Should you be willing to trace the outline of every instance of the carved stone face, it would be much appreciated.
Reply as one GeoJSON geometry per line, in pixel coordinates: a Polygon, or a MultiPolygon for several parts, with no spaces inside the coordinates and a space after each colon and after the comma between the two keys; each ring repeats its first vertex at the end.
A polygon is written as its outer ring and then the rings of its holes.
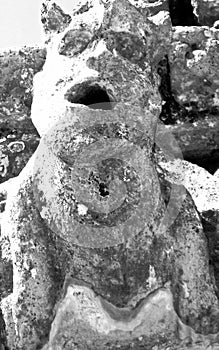
{"type": "MultiPolygon", "coordinates": [[[[13,248],[15,279],[14,303],[12,309],[15,321],[8,322],[8,329],[14,325],[16,344],[19,350],[39,349],[47,342],[43,350],[68,349],[115,349],[117,345],[124,349],[145,347],[152,342],[174,340],[176,333],[184,338],[194,333],[185,324],[189,325],[199,332],[208,333],[212,330],[211,308],[219,306],[208,269],[207,243],[194,204],[185,191],[177,187],[174,201],[183,205],[175,210],[166,210],[171,188],[157,173],[154,145],[157,141],[156,130],[161,104],[157,66],[159,61],[168,51],[170,35],[170,21],[163,2],[117,0],[113,1],[93,1],[74,1],[67,14],[50,0],[43,5],[42,17],[47,43],[47,58],[42,72],[36,75],[34,83],[34,97],[32,107],[32,119],[42,139],[36,154],[20,177],[17,193],[8,209],[8,220],[13,248]],[[164,219],[177,218],[171,227],[164,219]],[[23,220],[24,207],[28,215],[28,220],[23,220]],[[25,272],[28,265],[31,272],[32,276],[25,272]]],[[[217,324],[214,333],[219,329],[217,324]]]]}
{"type": "Polygon", "coordinates": [[[158,90],[159,80],[156,71],[158,62],[168,51],[170,35],[170,21],[167,10],[159,12],[154,10],[155,16],[148,17],[153,14],[147,9],[136,8],[128,1],[111,1],[104,2],[96,0],[81,5],[77,2],[72,4],[71,16],[64,14],[60,8],[50,1],[43,8],[42,19],[47,40],[47,58],[43,71],[35,76],[34,93],[34,101],[32,109],[32,119],[41,136],[60,119],[62,119],[68,109],[74,110],[79,104],[88,105],[106,103],[105,108],[102,104],[102,109],[108,109],[113,108],[110,103],[128,104],[142,109],[145,114],[145,124],[149,134],[153,134],[152,127],[156,122],[160,112],[161,99],[158,90]]]}
{"type": "Polygon", "coordinates": [[[157,63],[168,49],[169,39],[154,22],[160,20],[162,28],[169,29],[170,24],[168,15],[165,11],[149,18],[149,9],[137,9],[128,1],[94,2],[82,4],[76,2],[72,7],[70,14],[64,14],[58,6],[49,1],[43,8],[42,19],[48,43],[46,62],[43,71],[36,76],[34,87],[34,99],[32,109],[32,119],[39,132],[43,137],[35,163],[37,195],[41,214],[52,229],[71,243],[89,247],[103,247],[117,245],[126,241],[130,236],[134,236],[153,220],[153,216],[159,205],[160,187],[152,161],[152,149],[158,116],[160,112],[161,102],[158,89],[159,81],[156,69],[157,63]]]}

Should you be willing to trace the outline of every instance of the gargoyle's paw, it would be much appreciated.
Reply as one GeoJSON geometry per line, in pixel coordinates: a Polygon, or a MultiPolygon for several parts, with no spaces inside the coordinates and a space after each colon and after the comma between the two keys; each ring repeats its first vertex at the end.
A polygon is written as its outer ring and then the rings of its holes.
{"type": "Polygon", "coordinates": [[[62,349],[66,349],[73,344],[78,344],[78,349],[111,349],[113,344],[119,344],[122,349],[125,344],[133,344],[138,348],[147,348],[148,343],[158,343],[160,338],[164,334],[168,341],[180,344],[183,349],[185,345],[189,343],[195,345],[202,344],[199,350],[203,350],[212,345],[211,349],[216,350],[213,345],[218,338],[219,334],[205,336],[195,333],[192,329],[181,322],[174,309],[172,295],[169,289],[161,288],[152,293],[139,304],[135,309],[127,308],[118,308],[113,305],[94,293],[90,288],[79,281],[72,279],[67,288],[65,297],[60,303],[57,308],[56,316],[52,324],[49,341],[43,350],[62,349]]]}
{"type": "Polygon", "coordinates": [[[100,297],[95,295],[93,291],[88,287],[78,284],[73,283],[67,287],[67,292],[62,302],[59,304],[55,318],[51,328],[49,344],[47,349],[55,349],[57,345],[64,349],[64,341],[70,344],[74,342],[84,346],[84,350],[88,348],[88,342],[92,349],[98,348],[98,343],[102,340],[102,345],[105,350],[109,348],[103,344],[108,341],[112,345],[116,340],[122,343],[128,341],[129,345],[133,338],[151,338],[156,337],[163,333],[167,333],[170,337],[174,335],[177,327],[177,316],[173,308],[171,292],[162,288],[142,302],[136,309],[132,310],[128,308],[121,309],[114,306],[100,297]],[[81,334],[81,339],[80,344],[77,334],[81,334]],[[61,335],[65,333],[65,340],[61,335]]]}

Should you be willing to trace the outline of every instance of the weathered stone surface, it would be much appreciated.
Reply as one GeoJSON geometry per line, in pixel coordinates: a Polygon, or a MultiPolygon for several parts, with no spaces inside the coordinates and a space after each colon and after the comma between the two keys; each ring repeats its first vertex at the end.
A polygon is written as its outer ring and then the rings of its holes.
{"type": "Polygon", "coordinates": [[[46,34],[55,32],[59,33],[63,31],[68,26],[71,21],[72,20],[70,15],[64,13],[62,9],[54,3],[51,3],[51,1],[47,1],[42,4],[41,15],[41,20],[43,24],[44,30],[46,34]]]}
{"type": "MultiPolygon", "coordinates": [[[[167,124],[176,124],[170,129],[178,140],[183,153],[184,158],[195,162],[205,167],[212,172],[218,167],[218,120],[217,115],[209,115],[209,110],[215,112],[215,106],[211,104],[213,97],[217,96],[217,85],[214,84],[206,88],[203,81],[199,92],[197,87],[200,79],[196,85],[196,78],[190,68],[186,67],[185,60],[170,57],[168,63],[165,58],[160,62],[159,71],[161,78],[161,84],[160,91],[165,102],[160,118],[167,124]],[[189,93],[190,89],[186,88],[186,101],[177,100],[177,88],[175,88],[174,95],[172,90],[170,69],[169,64],[175,73],[173,76],[174,84],[179,84],[182,80],[186,85],[185,75],[192,82],[195,89],[195,94],[197,94],[198,102],[190,101],[191,97],[189,93]],[[206,147],[206,137],[208,141],[208,147],[206,147]],[[199,109],[198,104],[201,104],[201,112],[199,109]],[[176,69],[173,68],[176,62],[176,69]],[[177,124],[178,120],[182,123],[177,124]],[[198,137],[201,133],[202,137],[198,137]]],[[[2,136],[13,135],[13,130],[20,129],[20,130],[31,129],[32,125],[28,118],[32,101],[32,75],[40,70],[45,60],[45,49],[39,49],[25,48],[17,52],[11,51],[2,53],[1,59],[2,81],[2,109],[6,108],[4,113],[2,112],[2,136]],[[26,88],[21,92],[20,84],[23,67],[31,71],[31,79],[25,80],[26,88]],[[28,121],[19,127],[20,121],[12,123],[12,119],[21,117],[28,121]],[[14,94],[16,90],[20,92],[20,94],[15,99],[14,94]],[[7,123],[3,122],[7,117],[7,123]]],[[[6,154],[2,154],[2,174],[7,173],[3,170],[10,164],[6,177],[1,177],[1,181],[5,181],[7,178],[18,174],[26,163],[31,154],[26,157],[24,155],[24,161],[14,162],[11,157],[16,155],[8,152],[7,146],[1,148],[7,151],[6,154]],[[10,159],[7,159],[9,153],[10,159]]],[[[32,147],[28,142],[28,147],[32,148],[31,152],[33,152],[39,136],[36,133],[36,143],[35,140],[32,147]]],[[[189,37],[191,28],[187,27],[184,34],[189,37]]],[[[174,50],[177,51],[177,41],[174,41],[173,46],[174,50]]],[[[17,154],[19,158],[27,151],[25,147],[24,152],[17,154]]],[[[18,139],[22,141],[20,135],[18,139]]]]}
{"type": "Polygon", "coordinates": [[[30,119],[30,109],[32,102],[32,83],[34,74],[40,70],[45,60],[45,49],[24,48],[18,51],[13,51],[1,52],[0,57],[1,78],[0,95],[0,183],[12,177],[17,176],[35,150],[39,142],[39,136],[30,119]]]}
{"type": "Polygon", "coordinates": [[[185,159],[201,166],[208,170],[212,175],[219,166],[219,120],[217,115],[212,115],[202,116],[200,113],[198,118],[194,121],[179,122],[173,125],[166,125],[170,133],[173,133],[176,139],[185,159]]]}
{"type": "Polygon", "coordinates": [[[162,98],[164,101],[160,118],[166,125],[170,125],[169,130],[173,132],[179,143],[184,155],[185,159],[195,162],[205,167],[213,173],[218,167],[218,149],[219,145],[218,134],[219,123],[218,118],[218,80],[218,67],[219,63],[218,48],[218,29],[214,28],[189,26],[185,27],[181,26],[173,28],[173,34],[170,54],[161,60],[159,65],[158,72],[161,77],[161,85],[160,90],[162,98]]]}
{"type": "Polygon", "coordinates": [[[214,22],[218,20],[219,18],[219,1],[217,0],[191,0],[194,9],[194,13],[195,13],[198,19],[199,24],[203,26],[213,26],[214,22]]]}
{"type": "MultiPolygon", "coordinates": [[[[0,57],[1,78],[0,95],[0,183],[4,182],[10,178],[17,176],[26,164],[36,148],[39,142],[39,135],[32,123],[30,117],[30,108],[32,101],[32,83],[33,75],[42,68],[45,58],[45,49],[24,48],[18,51],[11,51],[1,52],[0,57]]],[[[6,298],[11,294],[13,286],[13,270],[10,253],[10,248],[8,245],[8,238],[4,238],[0,235],[1,244],[0,255],[0,296],[6,298]],[[4,245],[4,254],[2,251],[4,245]]],[[[1,187],[0,192],[0,224],[1,224],[7,196],[7,191],[1,187]]],[[[6,336],[4,322],[0,312],[0,343],[6,343],[6,336]]]]}
{"type": "MultiPolygon", "coordinates": [[[[219,328],[217,283],[214,279],[214,272],[209,267],[208,244],[192,198],[181,186],[175,186],[164,179],[166,173],[159,167],[154,148],[154,141],[163,143],[154,137],[161,106],[161,99],[159,92],[158,63],[168,52],[170,41],[170,23],[167,12],[157,13],[138,3],[136,9],[126,0],[111,3],[95,1],[82,8],[76,4],[69,16],[73,17],[72,21],[61,22],[65,13],[54,5],[52,11],[44,8],[46,31],[50,36],[47,59],[43,71],[36,76],[34,82],[34,100],[32,106],[32,119],[42,139],[39,148],[8,190],[7,205],[2,221],[2,231],[4,264],[13,262],[13,291],[11,295],[11,279],[3,286],[1,306],[3,315],[1,341],[13,350],[102,349],[160,349],[169,346],[171,350],[187,348],[187,344],[192,342],[197,349],[204,350],[213,343],[212,349],[217,350],[219,328]],[[85,35],[73,45],[62,38],[75,39],[74,34],[83,27],[85,35]]],[[[22,143],[19,139],[16,144],[8,145],[9,151],[22,149],[22,143]]],[[[3,187],[3,202],[6,197],[3,187]]]]}
{"type": "Polygon", "coordinates": [[[213,268],[214,269],[215,281],[217,288],[217,294],[219,298],[219,210],[209,210],[201,213],[202,217],[202,222],[205,233],[208,239],[209,244],[209,248],[210,264],[213,268]]]}
{"type": "Polygon", "coordinates": [[[205,233],[208,239],[209,247],[209,253],[211,266],[213,267],[217,289],[217,295],[219,295],[219,223],[219,178],[217,174],[213,175],[209,174],[206,170],[194,164],[184,161],[178,159],[173,161],[160,161],[159,163],[161,167],[167,171],[166,179],[171,181],[180,185],[184,185],[191,195],[202,218],[202,222],[205,233]]]}
{"type": "MultiPolygon", "coordinates": [[[[15,98],[13,96],[15,90],[19,89],[19,85],[21,80],[22,70],[32,68],[32,75],[40,70],[45,60],[45,50],[41,49],[25,48],[19,52],[11,51],[2,53],[1,59],[2,81],[2,101],[1,134],[2,168],[2,172],[5,176],[1,176],[1,182],[6,180],[10,177],[18,175],[35,149],[39,139],[38,134],[34,128],[29,118],[30,108],[32,101],[32,78],[24,83],[29,86],[20,95],[15,98]],[[22,134],[24,133],[23,140],[25,144],[25,149],[21,152],[12,154],[6,146],[15,140],[22,141],[22,134]],[[19,161],[13,161],[18,155],[19,161]],[[2,112],[6,106],[5,113],[2,112]],[[17,72],[15,77],[13,72],[17,72]]],[[[174,123],[169,129],[174,135],[178,141],[183,154],[184,158],[195,162],[213,171],[218,167],[217,163],[218,157],[218,120],[217,115],[211,115],[204,116],[206,112],[199,113],[199,109],[189,111],[184,107],[175,102],[171,102],[172,95],[170,89],[167,85],[171,83],[170,78],[170,71],[166,71],[166,63],[165,60],[159,72],[163,78],[161,87],[162,97],[168,104],[162,108],[166,111],[161,115],[162,120],[168,124],[174,123]],[[180,118],[181,124],[176,123],[180,118]]]]}
{"type": "Polygon", "coordinates": [[[46,53],[46,48],[30,48],[24,47],[19,50],[15,50],[1,51],[0,55],[1,75],[1,103],[5,102],[5,105],[2,104],[1,109],[1,113],[6,116],[13,112],[29,112],[28,106],[30,108],[32,101],[32,85],[33,77],[36,72],[40,71],[45,61],[46,53]]]}
{"type": "Polygon", "coordinates": [[[0,180],[1,182],[5,181],[14,176],[17,176],[25,165],[35,150],[39,142],[39,136],[31,121],[27,115],[20,114],[20,119],[18,113],[9,116],[6,120],[0,121],[0,127],[3,131],[3,136],[1,140],[0,149],[0,180]]]}
{"type": "Polygon", "coordinates": [[[170,61],[171,79],[172,91],[177,101],[190,111],[208,111],[208,113],[218,113],[219,105],[219,100],[218,96],[219,88],[219,71],[218,73],[219,55],[218,49],[219,41],[219,30],[217,29],[205,27],[175,27],[173,30],[172,47],[170,55],[170,61]]]}
{"type": "Polygon", "coordinates": [[[42,349],[53,349],[59,347],[67,349],[75,346],[79,349],[87,348],[87,339],[89,339],[89,346],[95,349],[112,349],[116,347],[116,339],[119,335],[121,347],[133,345],[131,347],[144,345],[144,341],[142,335],[144,332],[149,337],[152,343],[154,340],[150,333],[151,326],[160,333],[161,327],[159,320],[163,319],[163,330],[167,339],[175,329],[175,321],[177,317],[172,304],[172,295],[164,290],[160,290],[152,295],[148,298],[149,303],[142,303],[141,307],[142,311],[135,316],[130,317],[126,316],[126,311],[121,309],[119,317],[115,318],[115,313],[119,311],[113,306],[106,302],[100,297],[96,297],[94,293],[88,287],[77,285],[68,287],[66,295],[57,314],[57,319],[54,321],[51,332],[49,345],[42,349]],[[64,334],[66,333],[66,325],[70,332],[74,329],[74,332],[84,336],[66,341],[64,334]],[[129,339],[125,339],[124,332],[126,332],[129,328],[129,339]],[[153,314],[153,318],[144,318],[147,313],[153,314]],[[90,305],[86,308],[83,307],[83,303],[90,305]],[[126,318],[126,323],[122,323],[124,318],[126,318]],[[93,315],[91,317],[90,309],[93,315]],[[169,325],[167,330],[167,324],[169,325]]]}

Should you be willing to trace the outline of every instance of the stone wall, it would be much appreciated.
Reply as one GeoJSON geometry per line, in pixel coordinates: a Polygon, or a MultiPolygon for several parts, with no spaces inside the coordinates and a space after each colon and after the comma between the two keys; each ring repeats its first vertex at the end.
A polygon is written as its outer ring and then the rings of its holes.
{"type": "MultiPolygon", "coordinates": [[[[178,141],[185,159],[204,167],[212,173],[216,171],[219,165],[219,126],[218,115],[219,111],[218,60],[217,39],[219,35],[219,29],[199,26],[197,27],[191,26],[189,27],[173,27],[172,43],[169,57],[163,57],[158,67],[158,72],[161,77],[161,83],[160,90],[163,101],[163,105],[160,119],[167,125],[178,141]]],[[[46,50],[42,48],[22,48],[18,51],[1,52],[0,59],[1,75],[0,126],[0,148],[1,152],[0,183],[12,177],[17,176],[35,150],[39,141],[39,136],[30,119],[30,112],[32,100],[32,82],[34,74],[40,71],[44,63],[46,55],[46,50]]]]}

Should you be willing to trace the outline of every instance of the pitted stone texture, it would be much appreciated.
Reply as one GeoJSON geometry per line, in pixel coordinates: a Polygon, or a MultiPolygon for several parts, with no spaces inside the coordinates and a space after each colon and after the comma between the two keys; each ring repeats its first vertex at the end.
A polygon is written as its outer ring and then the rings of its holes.
{"type": "MultiPolygon", "coordinates": [[[[43,3],[42,12],[42,16],[41,20],[44,24],[44,29],[46,44],[50,42],[53,37],[54,33],[59,34],[62,36],[69,30],[74,30],[87,29],[93,32],[99,28],[101,24],[103,19],[104,5],[98,0],[90,0],[85,9],[84,10],[84,6],[80,7],[80,3],[70,3],[71,12],[70,9],[67,14],[63,12],[61,8],[52,1],[48,0],[43,3]],[[68,14],[70,11],[71,15],[68,14]]],[[[60,35],[59,38],[60,41],[60,35]]]]}
{"type": "Polygon", "coordinates": [[[45,231],[40,224],[40,218],[32,205],[33,199],[29,191],[30,180],[27,176],[28,165],[17,179],[16,186],[11,186],[8,191],[8,201],[9,211],[5,211],[2,223],[2,235],[9,238],[10,248],[10,253],[6,252],[7,247],[3,246],[3,251],[4,257],[11,258],[13,265],[13,290],[12,294],[8,295],[1,300],[1,308],[6,326],[7,344],[11,349],[29,349],[42,343],[49,331],[49,325],[46,321],[49,311],[51,314],[51,301],[54,306],[54,295],[57,289],[51,290],[51,281],[54,277],[59,284],[58,279],[57,270],[53,262],[48,263],[51,257],[48,253],[48,248],[49,240],[42,247],[40,235],[45,231]],[[15,209],[19,201],[23,201],[25,195],[25,205],[22,210],[15,209]],[[8,219],[10,222],[10,215],[14,216],[14,224],[8,226],[8,219]],[[26,339],[26,337],[31,340],[25,346],[20,339],[26,339]],[[18,328],[17,320],[22,317],[23,321],[18,328]],[[21,223],[18,230],[17,223],[21,223]],[[31,325],[30,319],[34,320],[31,325]],[[35,232],[32,237],[33,230],[35,232]],[[46,263],[45,259],[49,259],[46,263]]]}
{"type": "MultiPolygon", "coordinates": [[[[54,302],[59,300],[65,277],[75,277],[88,283],[104,299],[116,305],[120,302],[120,307],[128,306],[135,310],[136,305],[150,293],[171,280],[170,285],[175,306],[179,311],[183,321],[188,323],[197,330],[207,332],[212,331],[212,321],[206,314],[207,326],[197,322],[198,315],[205,309],[217,305],[210,279],[207,270],[206,244],[196,212],[189,196],[176,223],[170,232],[165,232],[161,237],[155,226],[156,218],[153,226],[130,240],[127,245],[114,247],[114,255],[111,249],[83,249],[79,247],[70,245],[48,229],[47,225],[39,216],[39,211],[34,207],[33,192],[33,184],[30,175],[34,166],[30,162],[19,178],[18,192],[13,194],[14,198],[6,213],[6,224],[3,229],[9,234],[12,250],[15,287],[11,299],[4,299],[2,305],[8,333],[13,334],[13,328],[16,324],[17,337],[8,339],[12,349],[26,350],[38,348],[36,344],[43,345],[46,340],[50,326],[54,302]],[[6,315],[11,307],[13,314],[13,321],[6,315]],[[188,248],[184,250],[185,242],[189,242],[188,248]],[[194,318],[190,318],[190,312],[194,318]]],[[[79,333],[75,339],[70,331],[70,345],[80,340],[85,341],[83,334],[79,333]]],[[[60,335],[68,331],[68,323],[60,328],[60,335]]],[[[106,349],[112,349],[112,341],[106,343],[106,349]]],[[[142,337],[146,343],[150,339],[143,332],[142,337]]],[[[154,331],[154,326],[147,330],[153,337],[154,331]]],[[[100,334],[95,334],[94,341],[98,341],[100,334]]],[[[121,323],[125,328],[127,324],[122,318],[121,323]]],[[[115,317],[119,316],[115,308],[115,317]]],[[[129,336],[124,342],[129,342],[129,336]]]]}
{"type": "Polygon", "coordinates": [[[128,310],[120,310],[94,294],[88,287],[72,284],[68,288],[64,299],[59,306],[56,317],[52,325],[49,343],[42,349],[45,350],[60,348],[64,350],[69,349],[75,345],[79,349],[110,349],[118,343],[120,343],[120,348],[131,343],[144,347],[147,343],[146,339],[150,337],[150,342],[154,341],[155,334],[165,333],[165,337],[170,339],[177,328],[177,317],[173,307],[171,293],[167,290],[163,289],[151,296],[144,302],[139,305],[137,314],[132,313],[128,310]],[[72,332],[82,335],[73,339],[72,332]],[[121,313],[116,318],[115,313],[121,313]],[[124,317],[126,321],[121,321],[124,317]],[[152,326],[154,334],[151,331],[152,326]],[[89,339],[89,344],[86,340],[89,339]],[[85,303],[87,307],[84,308],[85,303]]]}
{"type": "MultiPolygon", "coordinates": [[[[111,249],[90,249],[73,246],[49,230],[46,222],[42,220],[35,204],[31,174],[33,174],[34,157],[19,177],[19,185],[17,191],[10,199],[6,215],[7,221],[3,228],[10,238],[14,268],[15,289],[12,295],[14,302],[11,304],[11,299],[3,300],[2,308],[4,313],[8,334],[13,334],[15,325],[17,330],[17,336],[9,339],[12,349],[27,350],[37,348],[37,343],[43,346],[48,336],[54,304],[60,297],[65,277],[75,277],[90,284],[94,290],[106,300],[115,305],[119,302],[121,307],[128,306],[135,310],[136,305],[151,292],[169,282],[174,301],[174,305],[183,321],[188,323],[198,331],[209,333],[209,327],[216,332],[217,323],[213,323],[211,316],[205,310],[218,305],[208,271],[208,262],[206,242],[200,224],[199,219],[189,196],[188,197],[175,224],[170,231],[166,231],[161,235],[157,227],[159,220],[155,215],[153,225],[129,240],[126,245],[114,247],[114,255],[111,249]],[[12,321],[7,315],[11,307],[14,316],[12,321]],[[202,323],[202,317],[205,317],[207,325],[202,323]],[[200,315],[200,322],[196,322],[200,315]]],[[[85,346],[89,346],[89,341],[79,331],[78,336],[68,339],[72,347],[73,342],[85,341],[85,346]]],[[[60,329],[60,334],[68,333],[68,323],[60,329]]],[[[110,341],[106,343],[106,349],[111,349],[114,343],[110,341]]],[[[162,204],[156,212],[162,215],[164,208],[162,204]]],[[[150,339],[142,333],[143,342],[147,343],[150,339]]],[[[98,341],[100,334],[94,334],[94,342],[98,341]]],[[[153,336],[153,325],[149,330],[153,336]]],[[[123,328],[128,323],[122,321],[123,328]]],[[[131,343],[127,338],[125,344],[131,343]]],[[[119,339],[118,344],[123,345],[119,339]]]]}
{"type": "Polygon", "coordinates": [[[50,1],[46,1],[48,2],[44,3],[41,12],[41,21],[42,21],[45,33],[57,32],[57,33],[61,32],[68,26],[72,19],[69,15],[64,13],[61,8],[54,3],[50,1]]]}
{"type": "MultiPolygon", "coordinates": [[[[32,107],[32,118],[42,138],[42,160],[35,154],[17,179],[16,187],[8,196],[2,233],[9,238],[13,268],[13,293],[2,300],[1,305],[8,335],[8,343],[12,350],[36,350],[43,347],[49,340],[56,340],[50,331],[53,318],[57,324],[57,331],[62,343],[66,333],[71,348],[83,343],[83,348],[92,348],[91,340],[97,343],[101,336],[102,325],[91,334],[81,321],[77,332],[69,332],[68,323],[56,321],[66,316],[65,294],[67,288],[67,305],[69,309],[70,327],[74,313],[71,308],[72,300],[82,316],[87,316],[93,326],[97,326],[98,320],[95,315],[97,309],[102,313],[103,307],[98,304],[98,294],[105,306],[104,316],[115,329],[115,334],[120,336],[119,329],[125,330],[122,335],[125,340],[125,346],[118,337],[115,343],[110,341],[103,345],[108,349],[115,349],[114,345],[130,347],[130,325],[126,319],[128,307],[130,317],[147,323],[148,328],[136,332],[136,336],[143,339],[144,344],[150,344],[151,336],[157,343],[171,324],[168,338],[176,336],[173,321],[165,318],[165,312],[174,319],[172,303],[182,322],[205,334],[219,332],[218,316],[212,312],[218,309],[218,301],[209,269],[207,244],[195,206],[190,196],[186,195],[176,222],[170,227],[162,230],[160,223],[167,209],[164,194],[159,185],[160,180],[168,195],[172,187],[163,182],[163,172],[158,179],[154,154],[154,137],[161,106],[159,91],[159,80],[156,70],[160,56],[168,52],[170,35],[168,35],[169,21],[166,13],[145,16],[145,11],[138,9],[125,0],[117,0],[107,5],[105,1],[90,1],[88,7],[69,14],[74,18],[60,33],[58,27],[50,37],[46,62],[43,71],[36,76],[34,84],[34,99],[32,107]],[[72,52],[71,57],[60,54],[61,41],[69,31],[82,30],[91,32],[85,47],[79,42],[77,50],[72,52]],[[162,308],[164,319],[160,321],[160,309],[147,302],[155,290],[159,296],[165,285],[168,291],[164,293],[162,308]],[[112,208],[113,215],[124,200],[130,207],[125,218],[112,222],[108,216],[112,208]],[[76,278],[89,286],[89,290],[76,290],[76,295],[72,299],[72,289],[63,282],[76,278]],[[139,216],[137,229],[128,232],[129,225],[123,230],[124,226],[139,209],[143,216],[139,216]],[[128,47],[131,41],[144,42],[137,60],[128,47]],[[110,235],[115,228],[117,236],[112,246],[99,244],[109,239],[107,234],[101,235],[106,226],[110,235]],[[86,240],[94,226],[99,235],[98,239],[93,235],[90,240],[98,246],[87,245],[86,240]],[[126,33],[123,51],[118,44],[119,33],[126,33]],[[76,204],[77,216],[73,212],[76,194],[80,201],[76,204]],[[99,198],[101,193],[107,198],[101,207],[99,198]],[[96,217],[95,226],[92,217],[82,220],[89,213],[96,217]],[[113,317],[117,319],[121,317],[120,325],[109,320],[113,317]],[[142,300],[147,310],[138,307],[142,300]],[[94,97],[90,106],[90,94],[93,90],[94,97]],[[64,316],[59,308],[64,302],[64,316]],[[82,224],[83,240],[79,235],[82,224]],[[105,35],[110,33],[110,41],[105,35]],[[105,102],[109,107],[103,109],[105,102]],[[142,194],[142,203],[138,198],[142,194]],[[165,28],[164,35],[161,28],[165,28]],[[143,192],[139,191],[139,184],[143,192]]],[[[176,202],[183,199],[175,196],[176,202]]]]}
{"type": "Polygon", "coordinates": [[[178,159],[173,161],[162,160],[158,160],[158,164],[165,170],[166,174],[165,178],[170,181],[186,187],[186,188],[190,193],[194,201],[201,218],[204,232],[208,240],[209,260],[211,263],[212,274],[214,275],[216,287],[216,292],[218,297],[219,279],[219,227],[219,184],[217,172],[213,176],[204,169],[194,164],[178,159]]]}
{"type": "Polygon", "coordinates": [[[151,295],[144,301],[142,301],[138,307],[139,312],[130,312],[129,309],[119,309],[106,302],[100,297],[96,296],[86,285],[79,285],[74,281],[70,281],[65,296],[58,306],[57,313],[52,325],[49,342],[44,346],[42,350],[52,350],[57,349],[68,350],[76,348],[80,350],[84,349],[111,350],[118,348],[123,350],[127,350],[131,348],[138,349],[163,350],[164,348],[170,350],[188,350],[187,346],[192,344],[198,350],[205,350],[209,345],[212,350],[217,350],[217,335],[204,336],[196,333],[189,327],[184,325],[179,319],[174,309],[171,293],[168,289],[162,288],[151,295]],[[176,339],[176,335],[179,335],[181,341],[176,339]],[[122,318],[127,319],[123,324],[122,318]],[[92,309],[92,313],[86,312],[92,309]],[[85,303],[87,308],[82,307],[85,303]],[[76,336],[72,337],[73,332],[76,336]],[[153,332],[150,331],[153,326],[153,332]]]}
{"type": "Polygon", "coordinates": [[[79,30],[70,30],[66,33],[61,42],[61,44],[59,49],[59,53],[64,56],[71,57],[82,52],[87,46],[91,40],[92,35],[93,34],[88,31],[84,31],[83,29],[79,30]]]}
{"type": "MultiPolygon", "coordinates": [[[[32,119],[40,134],[44,134],[60,118],[65,115],[66,106],[71,106],[66,100],[66,95],[71,103],[78,103],[78,99],[74,100],[74,96],[85,83],[84,97],[89,94],[88,90],[94,85],[105,91],[113,102],[123,102],[138,105],[145,109],[145,113],[154,114],[154,123],[160,112],[160,98],[158,90],[159,80],[155,73],[153,77],[154,81],[152,85],[149,77],[151,71],[155,72],[158,63],[162,56],[168,51],[170,40],[169,30],[170,26],[170,20],[166,13],[162,13],[161,18],[157,17],[149,20],[127,1],[121,1],[116,0],[109,9],[105,9],[103,4],[98,6],[96,1],[89,11],[80,15],[75,14],[74,19],[62,33],[54,33],[53,38],[48,47],[48,55],[43,71],[35,76],[34,85],[34,100],[32,106],[32,119]],[[77,39],[77,46],[63,46],[62,39],[78,30],[85,35],[86,40],[77,39]],[[133,53],[137,45],[139,49],[137,55],[133,53]],[[64,53],[72,57],[72,60],[65,58],[64,53]],[[124,44],[121,50],[120,40],[124,44]],[[70,96],[71,90],[75,93],[70,96]],[[51,70],[51,66],[56,68],[51,70]],[[132,45],[130,51],[130,42],[132,45]]],[[[94,99],[93,103],[108,102],[94,99]]]]}
{"type": "Polygon", "coordinates": [[[22,48],[19,50],[0,52],[1,83],[0,90],[0,184],[8,179],[18,175],[29,159],[35,150],[39,142],[39,136],[30,118],[30,109],[32,101],[32,85],[33,75],[41,69],[45,60],[46,50],[38,48],[22,48]]]}
{"type": "MultiPolygon", "coordinates": [[[[29,119],[30,109],[32,101],[32,77],[33,73],[37,72],[41,69],[46,57],[46,49],[27,48],[19,51],[10,51],[1,53],[0,64],[2,71],[2,79],[0,111],[0,127],[2,135],[0,142],[3,165],[1,172],[7,176],[1,177],[1,181],[5,181],[10,177],[17,176],[18,174],[26,164],[29,158],[33,153],[39,141],[39,135],[29,119]],[[9,152],[8,145],[17,140],[25,143],[25,147],[23,151],[18,153],[9,152]],[[22,84],[26,86],[25,90],[19,89],[22,84]],[[24,73],[24,67],[31,75],[24,73]],[[26,77],[24,80],[21,76],[26,77]]],[[[208,115],[204,117],[197,112],[195,116],[195,122],[192,123],[190,117],[186,123],[183,115],[181,119],[181,123],[176,123],[179,119],[180,111],[176,109],[175,118],[175,125],[169,126],[169,130],[173,133],[179,144],[185,159],[189,160],[207,168],[212,173],[219,165],[219,123],[216,115],[208,115]]],[[[66,99],[76,98],[73,94],[77,92],[77,100],[83,101],[83,96],[86,86],[90,91],[99,93],[98,85],[81,84],[76,86],[66,93],[66,99]]],[[[167,78],[164,78],[163,88],[167,89],[167,78]]],[[[113,100],[113,96],[111,96],[111,91],[108,90],[109,102],[113,100]]],[[[92,103],[93,93],[89,102],[92,103]]],[[[193,118],[193,113],[188,114],[193,118]]],[[[165,98],[169,98],[168,93],[165,98]]],[[[168,76],[168,72],[166,72],[166,77],[168,76]]]]}
{"type": "Polygon", "coordinates": [[[193,4],[194,11],[198,19],[200,25],[205,26],[213,26],[214,22],[218,20],[219,18],[219,1],[217,0],[191,0],[192,6],[193,4]]]}
{"type": "Polygon", "coordinates": [[[124,107],[120,111],[117,107],[112,111],[101,111],[84,108],[74,111],[69,109],[67,117],[48,132],[42,141],[36,156],[34,172],[35,174],[37,206],[50,227],[68,241],[74,244],[90,247],[109,246],[122,243],[144,228],[144,221],[150,222],[159,200],[159,183],[152,166],[150,150],[152,143],[149,127],[144,119],[144,115],[141,111],[124,107]],[[107,197],[102,193],[101,186],[107,187],[109,191],[107,197]],[[81,204],[87,211],[80,213],[81,204]]]}
{"type": "Polygon", "coordinates": [[[172,92],[176,100],[189,111],[199,112],[202,111],[208,111],[208,113],[216,113],[219,109],[219,74],[218,70],[219,60],[219,54],[218,50],[219,40],[219,30],[217,29],[205,27],[174,27],[173,32],[172,47],[170,55],[171,82],[172,88],[172,92]]]}

